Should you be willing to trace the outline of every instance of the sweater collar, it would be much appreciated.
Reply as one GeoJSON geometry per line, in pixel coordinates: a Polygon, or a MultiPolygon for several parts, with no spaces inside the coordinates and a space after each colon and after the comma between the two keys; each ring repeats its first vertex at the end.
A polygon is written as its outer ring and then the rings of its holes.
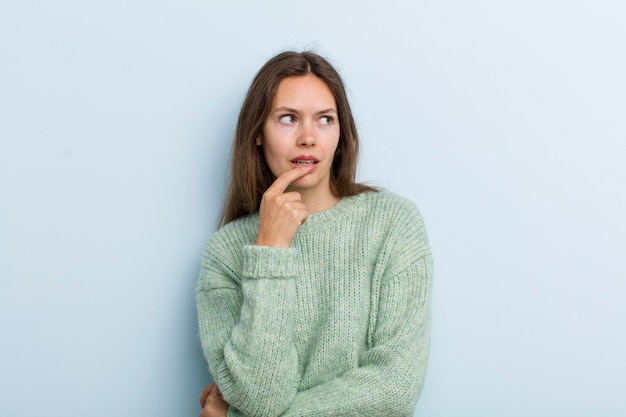
{"type": "Polygon", "coordinates": [[[305,223],[299,229],[298,233],[310,233],[316,230],[325,229],[333,224],[349,217],[355,208],[362,204],[366,193],[362,193],[357,195],[343,197],[333,206],[325,210],[309,215],[305,223]]]}

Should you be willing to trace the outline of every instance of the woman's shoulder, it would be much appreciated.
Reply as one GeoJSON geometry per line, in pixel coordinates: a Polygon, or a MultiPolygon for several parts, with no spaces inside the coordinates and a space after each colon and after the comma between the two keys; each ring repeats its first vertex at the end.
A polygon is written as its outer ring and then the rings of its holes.
{"type": "Polygon", "coordinates": [[[389,217],[392,219],[400,219],[408,216],[413,219],[422,217],[416,204],[411,200],[398,194],[384,190],[374,192],[362,193],[363,204],[370,213],[385,217],[389,217]]]}
{"type": "Polygon", "coordinates": [[[205,251],[226,252],[239,249],[245,245],[249,244],[253,244],[256,239],[256,233],[258,226],[258,215],[256,214],[239,218],[224,225],[217,230],[210,238],[206,246],[205,251]]]}
{"type": "Polygon", "coordinates": [[[411,200],[403,196],[387,191],[381,191],[373,193],[369,193],[365,198],[368,222],[372,228],[386,231],[387,239],[409,245],[416,243],[421,247],[427,248],[427,236],[423,218],[416,204],[411,200]]]}

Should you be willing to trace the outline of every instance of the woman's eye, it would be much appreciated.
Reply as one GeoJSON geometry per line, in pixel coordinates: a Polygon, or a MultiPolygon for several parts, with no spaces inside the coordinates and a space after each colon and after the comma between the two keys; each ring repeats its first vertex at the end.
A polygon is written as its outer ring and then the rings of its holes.
{"type": "Polygon", "coordinates": [[[279,118],[279,122],[285,124],[291,124],[296,122],[296,118],[292,115],[284,115],[279,118]]]}
{"type": "Polygon", "coordinates": [[[319,124],[324,125],[331,125],[333,121],[333,117],[329,116],[321,116],[319,120],[319,124]]]}

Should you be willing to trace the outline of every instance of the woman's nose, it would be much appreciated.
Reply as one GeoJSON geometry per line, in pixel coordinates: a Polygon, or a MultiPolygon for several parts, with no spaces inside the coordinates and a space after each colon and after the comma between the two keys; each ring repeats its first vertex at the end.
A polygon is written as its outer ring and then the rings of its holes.
{"type": "Polygon", "coordinates": [[[298,138],[298,146],[313,146],[315,143],[315,134],[314,127],[312,123],[304,123],[302,127],[300,134],[298,138]]]}

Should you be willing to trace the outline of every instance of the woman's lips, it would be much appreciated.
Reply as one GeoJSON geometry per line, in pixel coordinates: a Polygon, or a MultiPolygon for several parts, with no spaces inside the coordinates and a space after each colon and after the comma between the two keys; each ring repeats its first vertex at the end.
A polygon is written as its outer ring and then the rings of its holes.
{"type": "Polygon", "coordinates": [[[305,166],[314,165],[318,163],[318,161],[310,160],[292,160],[291,163],[293,164],[305,166]]]}
{"type": "Polygon", "coordinates": [[[316,165],[320,161],[315,157],[307,155],[301,155],[292,159],[291,162],[293,165],[300,166],[309,166],[316,165]]]}
{"type": "Polygon", "coordinates": [[[320,161],[313,157],[298,157],[291,160],[291,164],[294,168],[297,167],[304,167],[309,168],[309,171],[313,170],[317,165],[320,161]]]}

